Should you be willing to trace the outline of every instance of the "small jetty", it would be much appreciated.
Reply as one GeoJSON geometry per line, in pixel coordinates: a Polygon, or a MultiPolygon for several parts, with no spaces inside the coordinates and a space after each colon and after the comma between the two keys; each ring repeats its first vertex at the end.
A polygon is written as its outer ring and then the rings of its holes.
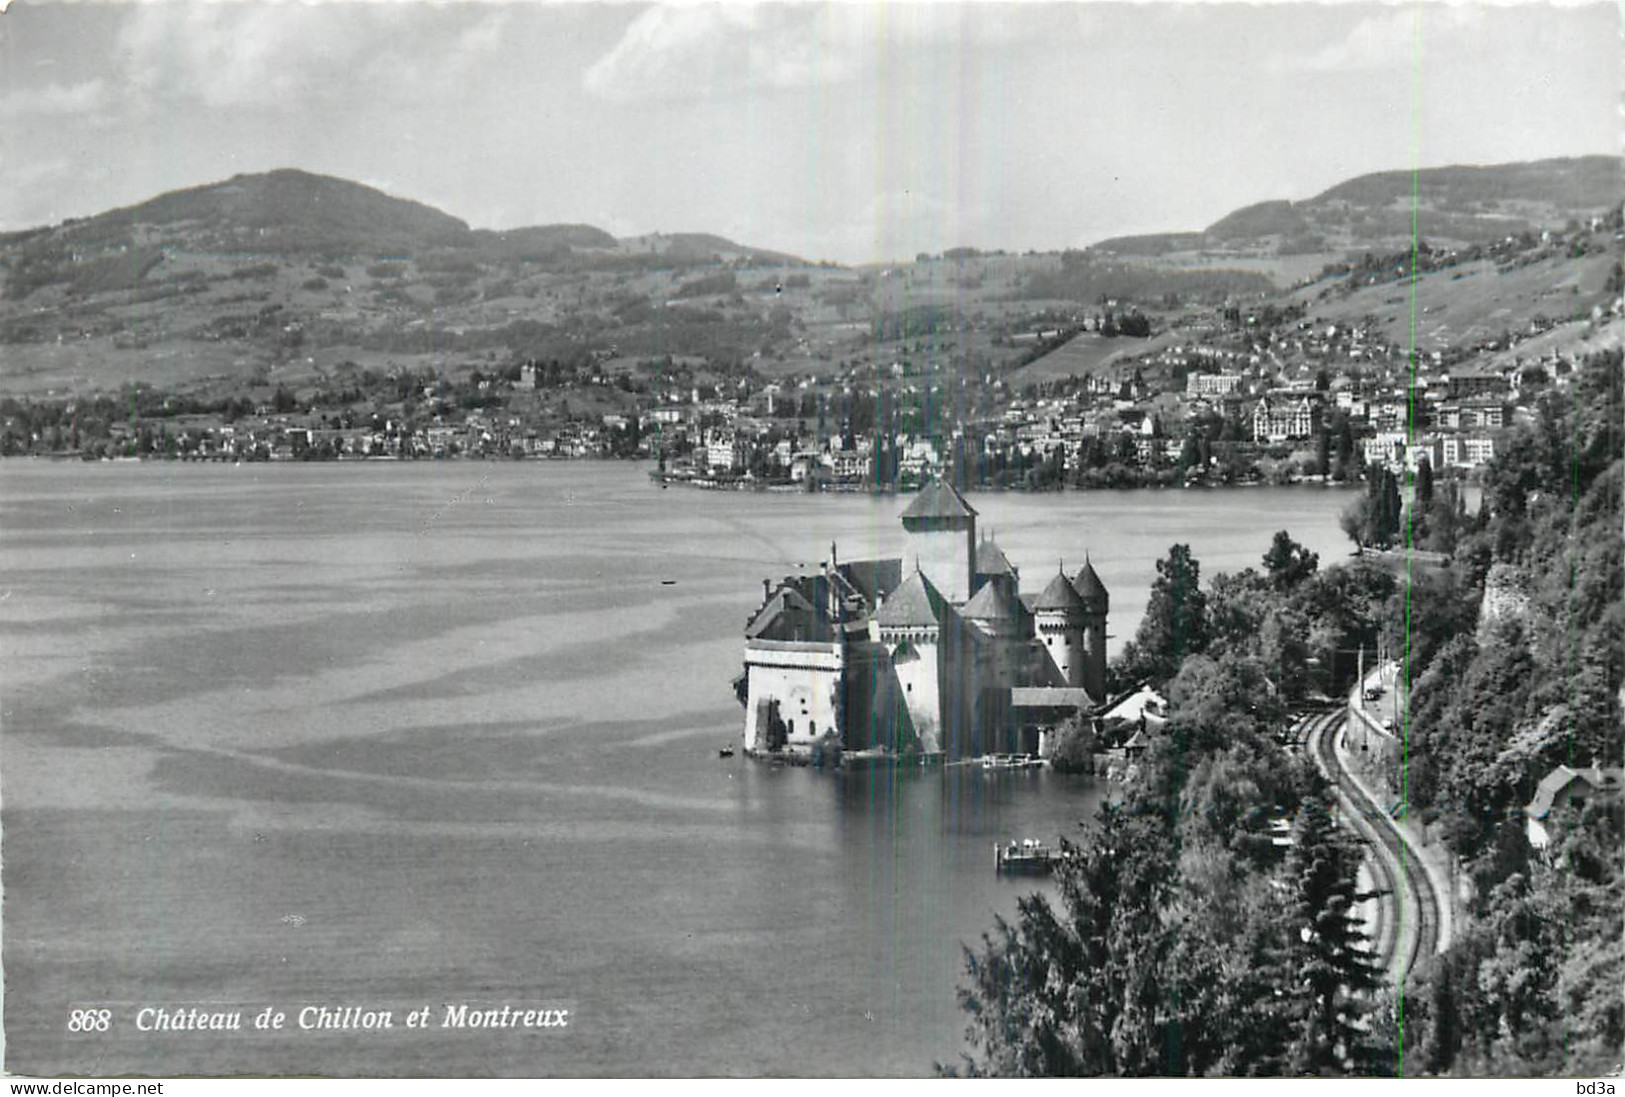
{"type": "Polygon", "coordinates": [[[1024,754],[992,754],[981,757],[981,765],[984,770],[995,770],[1041,768],[1045,765],[1044,760],[1036,755],[1024,754]]]}
{"type": "Polygon", "coordinates": [[[1056,866],[1068,858],[1068,854],[1061,849],[1049,846],[1040,840],[1026,839],[1019,842],[1013,840],[1006,844],[995,844],[995,862],[996,874],[1024,875],[1046,875],[1052,872],[1056,866]]]}

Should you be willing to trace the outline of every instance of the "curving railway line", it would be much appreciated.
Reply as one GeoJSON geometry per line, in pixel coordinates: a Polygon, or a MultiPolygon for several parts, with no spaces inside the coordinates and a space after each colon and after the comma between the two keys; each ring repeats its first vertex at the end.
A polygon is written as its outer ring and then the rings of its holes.
{"type": "Polygon", "coordinates": [[[1419,962],[1437,951],[1440,921],[1439,898],[1417,852],[1413,850],[1380,804],[1374,803],[1346,771],[1333,746],[1347,716],[1343,709],[1301,717],[1288,733],[1289,745],[1302,747],[1334,788],[1341,818],[1368,848],[1367,862],[1381,901],[1377,959],[1395,982],[1403,982],[1419,962]]]}

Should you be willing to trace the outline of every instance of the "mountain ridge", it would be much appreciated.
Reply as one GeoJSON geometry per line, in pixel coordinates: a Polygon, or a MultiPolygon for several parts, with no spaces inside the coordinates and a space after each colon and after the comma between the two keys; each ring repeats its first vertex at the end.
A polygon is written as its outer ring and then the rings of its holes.
{"type": "MultiPolygon", "coordinates": [[[[396,196],[368,184],[293,168],[281,168],[178,189],[91,216],[0,234],[0,246],[42,246],[54,240],[74,252],[175,245],[222,254],[294,257],[399,259],[434,249],[467,250],[499,259],[558,260],[575,251],[633,254],[636,249],[602,229],[587,224],[555,223],[503,229],[473,229],[464,221],[423,202],[396,196]]],[[[713,254],[803,262],[793,256],[743,245],[709,233],[659,234],[676,249],[673,259],[708,262],[713,254]]]]}
{"type": "MultiPolygon", "coordinates": [[[[1109,309],[1177,327],[1224,303],[1297,301],[1333,321],[1398,323],[1407,297],[1392,284],[1416,258],[1423,273],[1419,338],[1429,349],[1498,340],[1505,331],[1576,319],[1607,299],[1619,282],[1617,159],[1597,159],[1424,174],[1423,249],[1411,245],[1407,173],[1379,173],[1344,182],[1304,202],[1266,201],[1239,207],[1205,231],[1126,238],[1120,254],[1104,247],[1019,253],[956,248],[892,268],[819,265],[707,233],[656,233],[618,238],[592,225],[554,224],[493,231],[363,184],[289,169],[222,180],[62,224],[0,235],[0,391],[89,391],[140,383],[198,390],[312,383],[344,364],[387,373],[409,366],[471,369],[526,358],[562,362],[700,360],[756,364],[765,372],[829,374],[873,358],[900,370],[922,354],[948,353],[985,376],[1042,348],[1028,340],[1109,309]],[[1603,230],[1578,215],[1604,195],[1611,209],[1603,230]],[[1549,234],[1511,229],[1570,217],[1579,224],[1549,234]],[[1494,239],[1457,246],[1449,234],[1485,235],[1494,239]]],[[[1125,345],[1093,335],[1085,342],[1103,355],[1125,345]]]]}
{"type": "MultiPolygon", "coordinates": [[[[651,233],[619,238],[592,224],[553,223],[502,229],[473,229],[463,220],[422,202],[389,194],[378,187],[295,168],[280,168],[174,190],[94,215],[0,234],[0,249],[23,249],[22,262],[6,262],[9,274],[24,269],[23,285],[49,282],[64,263],[41,262],[43,252],[66,251],[69,262],[108,253],[178,245],[219,254],[399,259],[431,250],[467,251],[483,257],[541,262],[654,262],[679,265],[735,260],[796,264],[806,261],[778,250],[745,245],[707,232],[651,233]]],[[[1382,248],[1411,237],[1413,188],[1422,237],[1468,244],[1560,225],[1569,219],[1611,208],[1625,191],[1625,158],[1597,155],[1482,165],[1452,165],[1409,171],[1375,171],[1338,183],[1305,200],[1268,199],[1239,207],[1202,230],[1130,235],[1099,240],[1087,250],[1148,258],[1195,252],[1337,253],[1382,248]]]]}
{"type": "Polygon", "coordinates": [[[1520,232],[1558,227],[1571,218],[1600,213],[1617,205],[1625,191],[1625,158],[1605,154],[1480,165],[1447,165],[1415,171],[1395,170],[1368,173],[1343,181],[1303,200],[1271,199],[1239,207],[1200,231],[1175,231],[1107,238],[1090,245],[1091,249],[1123,255],[1160,256],[1195,250],[1252,248],[1284,255],[1316,251],[1353,251],[1384,248],[1411,237],[1414,192],[1419,236],[1461,244],[1482,243],[1520,232]]]}

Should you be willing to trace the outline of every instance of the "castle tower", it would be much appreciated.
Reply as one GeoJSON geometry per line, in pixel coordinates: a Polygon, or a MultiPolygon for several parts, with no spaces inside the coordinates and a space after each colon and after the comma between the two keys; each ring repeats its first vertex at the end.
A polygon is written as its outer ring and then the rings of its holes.
{"type": "Polygon", "coordinates": [[[879,638],[891,662],[909,721],[922,753],[943,754],[952,710],[950,674],[944,664],[947,654],[943,641],[954,642],[954,612],[929,579],[917,569],[886,599],[874,616],[879,638]]]}
{"type": "Polygon", "coordinates": [[[983,583],[979,590],[961,609],[961,615],[993,643],[993,687],[1006,690],[1016,684],[1017,674],[1030,637],[1031,617],[1012,588],[1003,581],[996,579],[983,583]]]}
{"type": "Polygon", "coordinates": [[[918,562],[918,567],[947,601],[955,605],[963,603],[973,593],[976,552],[976,512],[951,485],[939,478],[922,488],[900,518],[908,536],[907,552],[918,562]]]}
{"type": "Polygon", "coordinates": [[[1104,701],[1106,693],[1106,650],[1109,597],[1107,590],[1087,558],[1086,563],[1072,582],[1084,605],[1084,666],[1083,685],[1093,700],[1104,701]]]}
{"type": "Polygon", "coordinates": [[[1037,638],[1054,667],[1060,684],[1073,688],[1086,688],[1085,671],[1086,606],[1083,598],[1063,572],[1059,571],[1034,602],[1037,638]]]}
{"type": "Polygon", "coordinates": [[[1019,573],[992,538],[985,535],[976,545],[974,568],[973,595],[990,583],[1000,585],[1007,594],[1015,596],[1019,590],[1019,573]]]}

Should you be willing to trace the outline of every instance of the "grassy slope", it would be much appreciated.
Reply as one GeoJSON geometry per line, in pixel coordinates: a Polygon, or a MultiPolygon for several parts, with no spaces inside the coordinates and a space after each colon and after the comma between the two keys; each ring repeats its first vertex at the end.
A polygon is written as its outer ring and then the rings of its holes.
{"type": "Polygon", "coordinates": [[[1079,334],[1063,346],[1014,372],[1007,379],[1007,383],[1018,389],[1028,384],[1090,373],[1097,375],[1108,372],[1113,363],[1122,358],[1156,353],[1182,341],[1178,332],[1166,332],[1150,339],[1108,338],[1092,331],[1079,334]]]}
{"type": "MultiPolygon", "coordinates": [[[[1613,257],[1593,254],[1578,260],[1563,258],[1546,259],[1502,273],[1488,260],[1423,275],[1416,288],[1417,347],[1425,352],[1492,339],[1504,330],[1518,330],[1539,313],[1555,320],[1586,315],[1601,298],[1613,257]]],[[[1412,287],[1401,281],[1363,287],[1346,296],[1324,295],[1329,284],[1316,284],[1291,296],[1305,305],[1312,317],[1328,322],[1352,321],[1373,314],[1387,337],[1401,346],[1408,345],[1412,287]]]]}

